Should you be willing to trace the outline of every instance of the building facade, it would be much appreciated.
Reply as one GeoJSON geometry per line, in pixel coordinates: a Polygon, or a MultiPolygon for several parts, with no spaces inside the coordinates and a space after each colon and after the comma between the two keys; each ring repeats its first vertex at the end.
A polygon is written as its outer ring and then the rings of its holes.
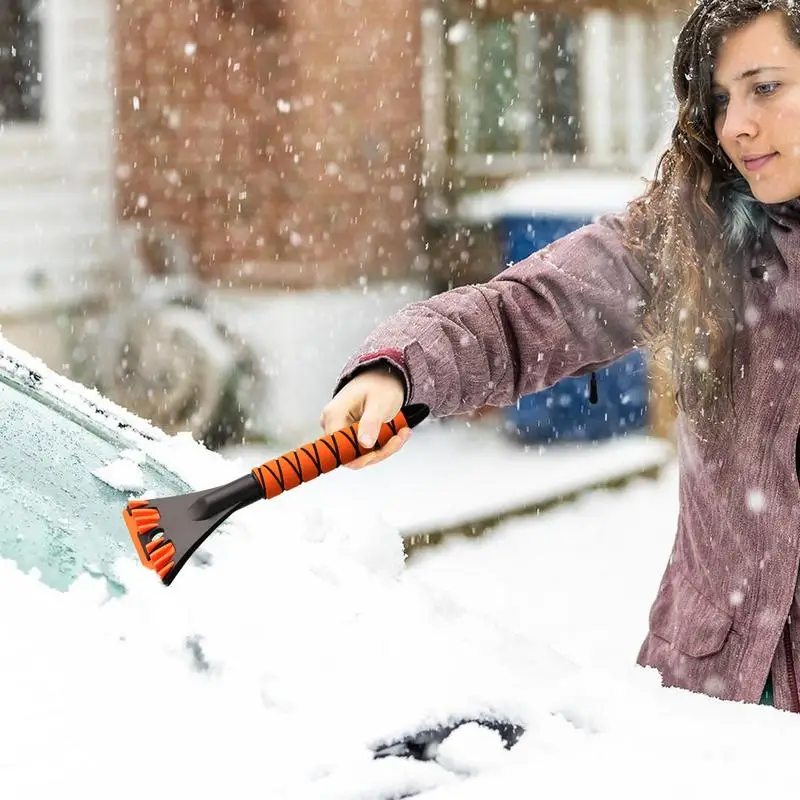
{"type": "MultiPolygon", "coordinates": [[[[0,226],[8,291],[0,304],[3,332],[59,369],[91,383],[92,347],[104,347],[109,305],[125,309],[128,298],[116,301],[107,288],[125,280],[133,239],[137,264],[159,282],[179,254],[202,292],[202,309],[250,347],[264,386],[245,410],[256,432],[287,441],[311,433],[341,361],[379,319],[407,302],[448,286],[487,277],[503,265],[491,225],[471,225],[458,217],[459,200],[465,193],[491,190],[515,177],[578,167],[640,174],[662,134],[669,94],[668,59],[685,7],[624,0],[578,2],[568,8],[546,0],[413,0],[385,5],[358,0],[183,0],[166,5],[162,0],[0,0],[6,23],[0,36],[0,157],[7,177],[0,226]],[[95,295],[106,304],[105,318],[91,323],[95,295]]],[[[198,360],[210,335],[185,321],[164,336],[195,339],[198,360]]],[[[136,340],[137,317],[117,344],[126,354],[158,345],[136,340]]],[[[133,404],[119,376],[99,384],[112,395],[133,404]]],[[[142,338],[159,327],[140,324],[142,338]]]]}

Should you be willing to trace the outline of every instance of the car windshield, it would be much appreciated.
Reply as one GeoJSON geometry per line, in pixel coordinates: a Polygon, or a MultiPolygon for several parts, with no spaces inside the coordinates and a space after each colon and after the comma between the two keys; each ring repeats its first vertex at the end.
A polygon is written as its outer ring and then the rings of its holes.
{"type": "MultiPolygon", "coordinates": [[[[3,522],[0,528],[0,557],[13,559],[24,572],[36,568],[48,586],[63,590],[82,572],[110,575],[109,569],[119,556],[134,554],[121,514],[130,493],[118,490],[91,474],[115,460],[128,445],[98,423],[94,423],[47,396],[0,375],[0,512],[3,522]]],[[[148,460],[141,464],[145,489],[158,495],[185,492],[188,487],[175,476],[148,460]]]]}

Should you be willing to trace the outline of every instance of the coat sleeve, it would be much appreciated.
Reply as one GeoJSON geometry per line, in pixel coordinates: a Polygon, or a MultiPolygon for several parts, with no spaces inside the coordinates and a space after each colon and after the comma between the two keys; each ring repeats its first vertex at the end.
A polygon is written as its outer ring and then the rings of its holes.
{"type": "Polygon", "coordinates": [[[359,371],[381,365],[396,370],[406,382],[406,402],[426,404],[434,417],[471,411],[485,405],[499,406],[513,404],[520,396],[545,389],[563,378],[580,375],[609,364],[643,343],[642,319],[650,285],[646,271],[622,245],[624,214],[609,214],[560,239],[508,268],[486,283],[460,287],[407,306],[378,325],[344,367],[335,386],[335,393],[359,371]]]}

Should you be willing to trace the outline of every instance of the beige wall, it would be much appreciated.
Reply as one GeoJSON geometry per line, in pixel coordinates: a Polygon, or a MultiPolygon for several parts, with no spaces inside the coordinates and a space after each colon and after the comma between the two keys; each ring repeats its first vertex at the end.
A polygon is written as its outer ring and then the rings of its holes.
{"type": "Polygon", "coordinates": [[[41,3],[37,8],[42,34],[43,114],[40,122],[6,122],[0,137],[0,168],[3,178],[3,191],[0,197],[0,286],[0,333],[13,343],[30,351],[59,371],[68,368],[71,356],[65,345],[63,327],[69,327],[65,317],[95,292],[89,274],[108,260],[114,246],[112,127],[113,123],[112,66],[112,5],[106,0],[73,0],[41,3]]]}

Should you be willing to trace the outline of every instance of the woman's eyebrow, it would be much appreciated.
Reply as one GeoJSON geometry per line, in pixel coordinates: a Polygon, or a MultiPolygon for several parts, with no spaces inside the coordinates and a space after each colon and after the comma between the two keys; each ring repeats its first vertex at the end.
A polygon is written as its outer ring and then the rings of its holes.
{"type": "MultiPolygon", "coordinates": [[[[785,67],[775,65],[777,66],[758,66],[745,70],[734,78],[734,81],[739,81],[756,76],[765,71],[785,71],[785,67]]],[[[714,81],[712,84],[712,88],[717,89],[725,89],[722,85],[714,81]]]]}

